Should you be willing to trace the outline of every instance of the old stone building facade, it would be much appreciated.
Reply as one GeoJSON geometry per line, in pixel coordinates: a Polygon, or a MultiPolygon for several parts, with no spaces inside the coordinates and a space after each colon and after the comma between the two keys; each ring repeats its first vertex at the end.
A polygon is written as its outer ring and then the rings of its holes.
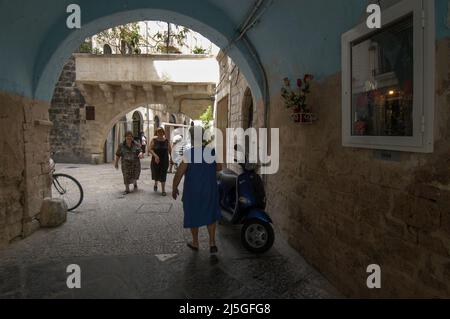
{"type": "MultiPolygon", "coordinates": [[[[214,126],[222,131],[224,142],[224,159],[226,159],[226,149],[227,128],[244,128],[242,129],[254,128],[258,129],[264,127],[264,109],[255,105],[255,100],[253,96],[248,83],[245,77],[240,71],[238,67],[230,58],[220,51],[217,57],[220,70],[220,80],[217,86],[215,109],[214,126]]],[[[227,163],[227,167],[239,172],[240,168],[237,164],[227,163]]]]}
{"type": "Polygon", "coordinates": [[[261,119],[262,112],[255,107],[252,94],[246,79],[232,60],[221,51],[217,57],[220,69],[220,81],[217,87],[217,91],[216,100],[217,102],[215,114],[216,124],[220,127],[238,128],[261,127],[261,119]],[[217,123],[224,120],[227,123],[217,123]]]}
{"type": "MultiPolygon", "coordinates": [[[[74,54],[65,64],[55,87],[49,112],[51,121],[55,123],[50,132],[50,139],[51,153],[56,162],[77,163],[91,163],[96,164],[106,162],[111,162],[114,156],[114,150],[123,139],[124,132],[131,130],[137,137],[142,131],[148,137],[154,136],[154,132],[157,126],[166,126],[169,137],[173,128],[170,124],[189,124],[192,120],[191,116],[199,116],[212,101],[204,98],[193,98],[188,94],[175,99],[183,112],[171,112],[166,104],[157,103],[145,104],[145,92],[140,101],[129,102],[127,91],[118,91],[113,94],[115,103],[113,108],[103,95],[92,101],[86,101],[86,96],[92,98],[93,92],[84,84],[77,84],[77,73],[76,58],[74,54]],[[138,120],[132,117],[137,116],[138,120]]],[[[154,94],[147,102],[156,102],[154,94]]],[[[157,102],[163,102],[160,98],[157,102]]]]}
{"type": "Polygon", "coordinates": [[[75,58],[72,56],[65,64],[55,88],[49,111],[50,120],[54,125],[50,132],[50,143],[52,155],[55,161],[59,162],[86,163],[90,163],[90,156],[87,155],[83,147],[84,143],[82,133],[83,124],[86,122],[85,111],[86,101],[75,84],[76,72],[75,58]]]}

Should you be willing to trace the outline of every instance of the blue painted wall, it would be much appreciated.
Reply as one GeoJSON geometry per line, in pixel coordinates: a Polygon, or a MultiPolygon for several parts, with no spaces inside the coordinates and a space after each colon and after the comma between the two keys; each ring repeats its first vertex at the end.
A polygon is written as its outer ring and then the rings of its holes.
{"type": "Polygon", "coordinates": [[[450,14],[450,1],[446,0],[436,0],[436,35],[437,39],[441,39],[446,37],[450,37],[450,27],[448,24],[450,23],[448,19],[449,19],[448,15],[450,14]]]}
{"type": "MultiPolygon", "coordinates": [[[[236,30],[253,4],[254,0],[164,0],[44,0],[38,1],[30,0],[0,1],[0,89],[39,99],[49,99],[63,63],[85,37],[117,24],[144,19],[161,19],[184,25],[202,33],[223,48],[235,34],[236,30]],[[65,9],[69,3],[78,3],[82,9],[83,29],[75,31],[69,30],[64,26],[67,15],[65,9]]],[[[315,74],[319,79],[340,71],[341,48],[340,43],[341,34],[360,22],[365,10],[367,0],[274,0],[262,18],[261,22],[248,32],[248,37],[256,50],[265,67],[272,89],[278,91],[279,87],[279,80],[285,76],[293,77],[306,72],[315,74]]],[[[230,55],[240,67],[248,79],[256,96],[260,98],[262,94],[263,78],[254,57],[247,47],[240,43],[237,48],[230,51],[230,55]]],[[[436,35],[438,39],[450,36],[450,30],[447,25],[448,0],[436,0],[436,35]]]]}

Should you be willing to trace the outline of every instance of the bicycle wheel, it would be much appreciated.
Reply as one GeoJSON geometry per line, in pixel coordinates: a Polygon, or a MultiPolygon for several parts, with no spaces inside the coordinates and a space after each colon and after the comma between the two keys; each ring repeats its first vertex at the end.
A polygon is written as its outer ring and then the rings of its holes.
{"type": "Polygon", "coordinates": [[[53,174],[52,197],[55,198],[61,198],[66,202],[68,207],[68,211],[71,211],[79,207],[82,202],[84,194],[81,184],[77,180],[71,176],[64,174],[53,174]]]}

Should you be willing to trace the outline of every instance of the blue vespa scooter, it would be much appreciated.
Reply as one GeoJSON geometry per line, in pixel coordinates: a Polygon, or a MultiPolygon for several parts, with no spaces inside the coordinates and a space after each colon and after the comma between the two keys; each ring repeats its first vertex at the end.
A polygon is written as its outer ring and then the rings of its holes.
{"type": "MultiPolygon", "coordinates": [[[[232,224],[237,225],[243,225],[241,232],[241,242],[246,249],[253,253],[263,253],[269,250],[272,246],[274,242],[274,232],[272,226],[272,220],[265,211],[266,205],[266,197],[263,182],[261,178],[256,172],[256,165],[250,164],[246,158],[245,163],[238,164],[242,167],[244,172],[239,175],[230,170],[226,169],[219,173],[218,178],[219,196],[223,219],[232,224]]],[[[234,149],[237,150],[237,145],[234,149]]]]}

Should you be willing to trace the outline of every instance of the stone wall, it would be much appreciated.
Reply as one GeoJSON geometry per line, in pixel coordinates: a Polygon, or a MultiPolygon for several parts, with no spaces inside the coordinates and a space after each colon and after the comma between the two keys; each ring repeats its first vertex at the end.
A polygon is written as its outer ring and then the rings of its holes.
{"type": "Polygon", "coordinates": [[[294,124],[279,95],[274,93],[271,102],[271,127],[280,127],[280,173],[268,177],[268,209],[276,224],[289,238],[289,243],[299,251],[348,297],[450,297],[450,98],[449,94],[450,60],[450,39],[437,44],[437,90],[435,124],[435,151],[431,154],[402,153],[399,161],[383,161],[375,158],[373,151],[343,147],[341,137],[341,78],[340,73],[313,84],[311,102],[318,113],[318,122],[311,126],[294,124]],[[379,264],[382,270],[382,289],[369,290],[366,285],[367,274],[366,269],[369,264],[379,264]]]}
{"type": "MultiPolygon", "coordinates": [[[[219,63],[220,75],[220,81],[217,87],[216,101],[219,102],[228,96],[228,128],[248,128],[248,118],[250,115],[250,111],[248,103],[253,103],[253,107],[252,122],[251,126],[255,128],[260,128],[264,126],[264,108],[256,106],[247,81],[245,77],[240,71],[240,70],[229,57],[220,52],[217,57],[219,63]]],[[[241,169],[239,165],[232,163],[226,163],[227,168],[239,173],[241,169]]],[[[217,116],[214,117],[217,121],[217,116]]]]}
{"type": "Polygon", "coordinates": [[[86,122],[85,117],[85,101],[83,96],[75,85],[76,71],[75,58],[72,56],[64,66],[55,88],[49,112],[50,116],[50,120],[55,124],[51,131],[50,138],[51,151],[56,162],[77,163],[89,163],[91,159],[86,153],[84,147],[84,138],[81,133],[82,127],[86,122]]]}
{"type": "MultiPolygon", "coordinates": [[[[450,75],[450,39],[437,43],[437,84],[435,134],[435,152],[431,154],[401,153],[399,162],[378,160],[372,150],[342,147],[341,130],[341,73],[312,84],[311,103],[318,114],[318,121],[313,125],[300,125],[293,122],[281,99],[279,91],[282,85],[282,74],[278,74],[280,86],[272,89],[270,116],[270,127],[280,128],[280,171],[267,177],[268,212],[274,218],[274,224],[288,240],[289,244],[296,249],[348,297],[391,297],[395,298],[416,297],[450,297],[450,75]],[[367,267],[372,264],[380,264],[382,272],[382,289],[371,290],[367,288],[367,267]]],[[[218,87],[218,101],[229,95],[229,127],[243,127],[242,101],[245,97],[246,82],[228,58],[219,56],[221,71],[221,83],[218,87]]],[[[262,107],[258,105],[255,116],[254,127],[262,127],[263,119],[262,107]]],[[[231,169],[236,169],[235,165],[229,165],[231,169]]]]}
{"type": "MultiPolygon", "coordinates": [[[[246,127],[247,117],[248,119],[248,113],[245,107],[246,93],[250,92],[250,98],[252,99],[248,83],[244,76],[230,58],[226,56],[221,52],[217,58],[221,75],[219,84],[217,88],[217,92],[216,100],[219,101],[229,95],[228,118],[229,128],[239,128],[246,127]]],[[[261,118],[263,118],[263,111],[255,107],[253,109],[253,121],[252,125],[255,127],[261,127],[261,118]]]]}
{"type": "Polygon", "coordinates": [[[0,247],[4,246],[13,240],[20,237],[26,237],[39,228],[38,216],[43,198],[50,196],[50,181],[48,173],[49,131],[51,124],[48,120],[48,105],[44,103],[33,102],[21,97],[0,92],[0,160],[1,164],[0,171],[0,247]]]}

